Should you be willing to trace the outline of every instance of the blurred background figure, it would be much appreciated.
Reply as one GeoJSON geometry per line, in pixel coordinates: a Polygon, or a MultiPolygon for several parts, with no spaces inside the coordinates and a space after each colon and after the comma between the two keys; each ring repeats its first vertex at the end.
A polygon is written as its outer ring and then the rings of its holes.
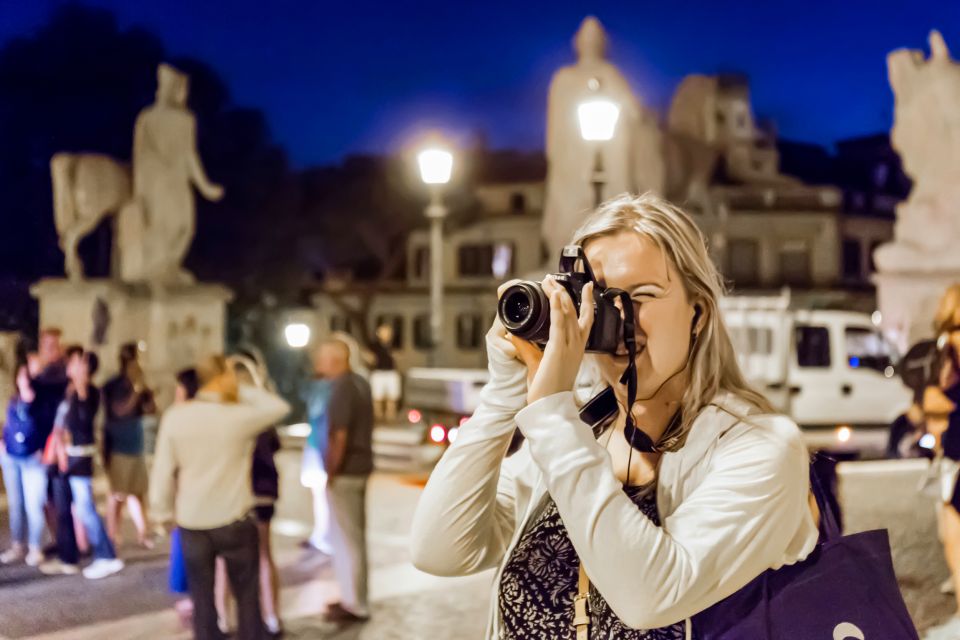
{"type": "MultiPolygon", "coordinates": [[[[281,444],[275,424],[257,435],[253,453],[251,473],[253,491],[255,500],[254,513],[258,531],[260,583],[260,607],[263,624],[272,638],[281,635],[282,629],[279,617],[279,578],[272,553],[271,538],[271,522],[275,514],[275,504],[279,496],[279,476],[274,457],[281,444]]],[[[275,392],[265,366],[251,353],[243,353],[234,359],[235,369],[239,384],[259,387],[275,392]]],[[[218,558],[218,611],[221,619],[226,619],[226,595],[228,590],[226,564],[218,558]]]]}
{"type": "Polygon", "coordinates": [[[329,339],[341,342],[347,346],[349,353],[349,363],[351,371],[359,375],[369,383],[371,376],[371,372],[366,362],[363,354],[363,350],[360,344],[351,334],[341,331],[335,331],[330,334],[329,339]]]}
{"type": "Polygon", "coordinates": [[[70,488],[75,521],[81,523],[93,557],[93,562],[82,571],[85,578],[100,579],[119,572],[124,566],[123,561],[118,558],[97,509],[93,488],[94,458],[96,453],[95,434],[95,420],[100,408],[100,390],[91,382],[99,367],[99,360],[96,354],[76,345],[67,350],[67,372],[70,382],[66,397],[61,405],[56,428],[63,435],[65,456],[61,459],[61,471],[66,473],[70,488]]]}
{"type": "Polygon", "coordinates": [[[274,425],[289,412],[289,405],[274,393],[237,382],[236,360],[211,355],[196,367],[201,387],[194,400],[171,407],[162,417],[151,485],[151,502],[160,520],[180,526],[180,540],[187,571],[187,580],[194,605],[193,626],[196,638],[218,638],[220,633],[214,595],[216,557],[223,558],[233,594],[237,601],[237,639],[261,638],[263,630],[260,608],[260,548],[258,529],[252,515],[255,502],[250,480],[252,456],[257,436],[274,425]]]}
{"type": "Polygon", "coordinates": [[[156,412],[153,394],[146,384],[144,374],[139,362],[139,351],[136,343],[128,343],[121,346],[119,358],[119,373],[105,384],[103,391],[105,410],[104,435],[104,460],[109,479],[111,494],[109,499],[107,524],[109,534],[116,548],[122,545],[121,525],[123,506],[127,505],[138,534],[138,543],[145,548],[153,548],[145,497],[148,491],[148,475],[145,456],[143,418],[156,412]]]}
{"type": "Polygon", "coordinates": [[[70,505],[70,488],[65,474],[60,471],[54,454],[57,441],[51,437],[56,419],[56,415],[68,384],[61,340],[62,331],[55,327],[47,327],[40,332],[35,366],[28,361],[28,368],[31,372],[30,383],[34,396],[30,410],[35,427],[45,443],[43,458],[48,478],[46,511],[48,527],[56,539],[53,550],[58,556],[53,564],[43,563],[47,572],[73,574],[79,571],[77,564],[79,559],[76,531],[70,509],[60,510],[56,508],[59,495],[61,504],[70,505]]]}
{"type": "MultiPolygon", "coordinates": [[[[169,588],[171,592],[182,597],[175,601],[174,606],[180,620],[181,625],[185,630],[192,626],[193,603],[189,596],[189,588],[187,580],[186,566],[183,556],[179,529],[175,527],[171,533],[168,580],[169,588]]],[[[199,384],[196,369],[190,368],[177,372],[174,396],[174,404],[182,404],[194,398],[198,392],[199,384]]]]}
{"type": "Polygon", "coordinates": [[[313,375],[301,386],[301,396],[306,408],[307,419],[310,430],[303,449],[301,472],[301,484],[310,489],[313,499],[313,527],[310,537],[303,543],[303,547],[331,555],[332,549],[329,538],[329,510],[326,494],[326,483],[327,477],[324,465],[328,434],[326,411],[330,393],[330,381],[323,376],[320,358],[320,347],[313,350],[311,362],[313,375]]]}
{"type": "Polygon", "coordinates": [[[397,416],[397,408],[401,393],[401,377],[396,367],[396,363],[393,354],[393,327],[388,324],[382,324],[376,330],[376,336],[368,356],[367,360],[372,370],[369,377],[374,405],[374,414],[377,421],[395,422],[397,416]]]}
{"type": "MultiPolygon", "coordinates": [[[[31,409],[35,394],[30,383],[31,374],[26,363],[21,363],[16,370],[14,393],[8,404],[2,439],[0,443],[0,461],[8,505],[11,546],[0,555],[0,563],[8,564],[24,560],[30,566],[37,566],[43,561],[42,540],[45,524],[44,506],[47,499],[47,473],[41,459],[45,439],[33,419],[31,409]]],[[[29,359],[33,365],[33,375],[39,374],[39,360],[34,353],[29,359]]]]}
{"type": "Polygon", "coordinates": [[[325,467],[327,472],[327,493],[331,514],[331,535],[334,571],[340,588],[340,600],[329,604],[325,614],[325,620],[338,624],[362,623],[370,617],[367,586],[368,572],[366,537],[366,490],[369,476],[373,469],[372,439],[373,425],[373,403],[369,383],[351,369],[351,349],[344,341],[332,338],[319,345],[318,370],[331,384],[327,409],[328,439],[325,467]]]}

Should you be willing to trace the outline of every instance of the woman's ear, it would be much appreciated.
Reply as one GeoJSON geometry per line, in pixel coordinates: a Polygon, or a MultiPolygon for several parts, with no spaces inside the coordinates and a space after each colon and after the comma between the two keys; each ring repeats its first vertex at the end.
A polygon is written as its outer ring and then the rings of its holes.
{"type": "Polygon", "coordinates": [[[691,324],[691,335],[697,336],[701,331],[700,321],[703,314],[703,305],[699,302],[695,302],[693,306],[694,312],[691,324]]]}

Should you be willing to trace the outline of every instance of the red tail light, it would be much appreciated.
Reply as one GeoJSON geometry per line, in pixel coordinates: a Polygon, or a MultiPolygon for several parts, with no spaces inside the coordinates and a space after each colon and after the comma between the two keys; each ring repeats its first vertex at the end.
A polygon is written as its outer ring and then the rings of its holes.
{"type": "Polygon", "coordinates": [[[422,419],[422,415],[419,411],[415,409],[408,410],[407,417],[408,421],[412,424],[416,424],[422,419]]]}

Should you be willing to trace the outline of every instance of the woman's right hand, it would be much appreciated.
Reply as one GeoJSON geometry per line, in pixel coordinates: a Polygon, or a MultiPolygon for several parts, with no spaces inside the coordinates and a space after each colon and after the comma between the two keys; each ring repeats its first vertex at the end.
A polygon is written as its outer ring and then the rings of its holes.
{"type": "MultiPolygon", "coordinates": [[[[484,404],[515,412],[524,407],[528,382],[532,379],[539,361],[539,349],[533,344],[508,333],[497,314],[485,338],[488,358],[489,381],[481,394],[481,400],[484,404]]],[[[503,283],[498,289],[498,301],[506,289],[521,280],[514,279],[503,283]]]]}
{"type": "MultiPolygon", "coordinates": [[[[508,358],[523,365],[526,369],[526,378],[528,385],[537,370],[543,355],[539,347],[533,343],[508,332],[497,314],[487,336],[488,357],[492,357],[491,351],[496,350],[498,358],[506,362],[508,358]]],[[[506,289],[521,280],[513,279],[502,284],[498,289],[498,302],[506,289]]],[[[512,361],[509,366],[514,366],[512,361]]]]}

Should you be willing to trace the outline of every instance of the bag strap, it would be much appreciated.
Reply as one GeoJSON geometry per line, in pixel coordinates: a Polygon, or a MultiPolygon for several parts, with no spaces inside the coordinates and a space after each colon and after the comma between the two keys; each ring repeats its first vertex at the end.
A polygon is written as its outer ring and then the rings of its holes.
{"type": "Polygon", "coordinates": [[[811,463],[809,472],[810,478],[811,489],[815,498],[820,515],[821,528],[824,534],[825,541],[841,537],[842,533],[834,512],[832,506],[827,498],[827,494],[813,465],[811,463]]]}
{"type": "Polygon", "coordinates": [[[585,571],[582,560],[579,567],[578,586],[578,592],[574,599],[574,615],[573,624],[576,630],[576,640],[589,640],[589,631],[590,619],[588,607],[589,587],[589,579],[585,571]]]}

